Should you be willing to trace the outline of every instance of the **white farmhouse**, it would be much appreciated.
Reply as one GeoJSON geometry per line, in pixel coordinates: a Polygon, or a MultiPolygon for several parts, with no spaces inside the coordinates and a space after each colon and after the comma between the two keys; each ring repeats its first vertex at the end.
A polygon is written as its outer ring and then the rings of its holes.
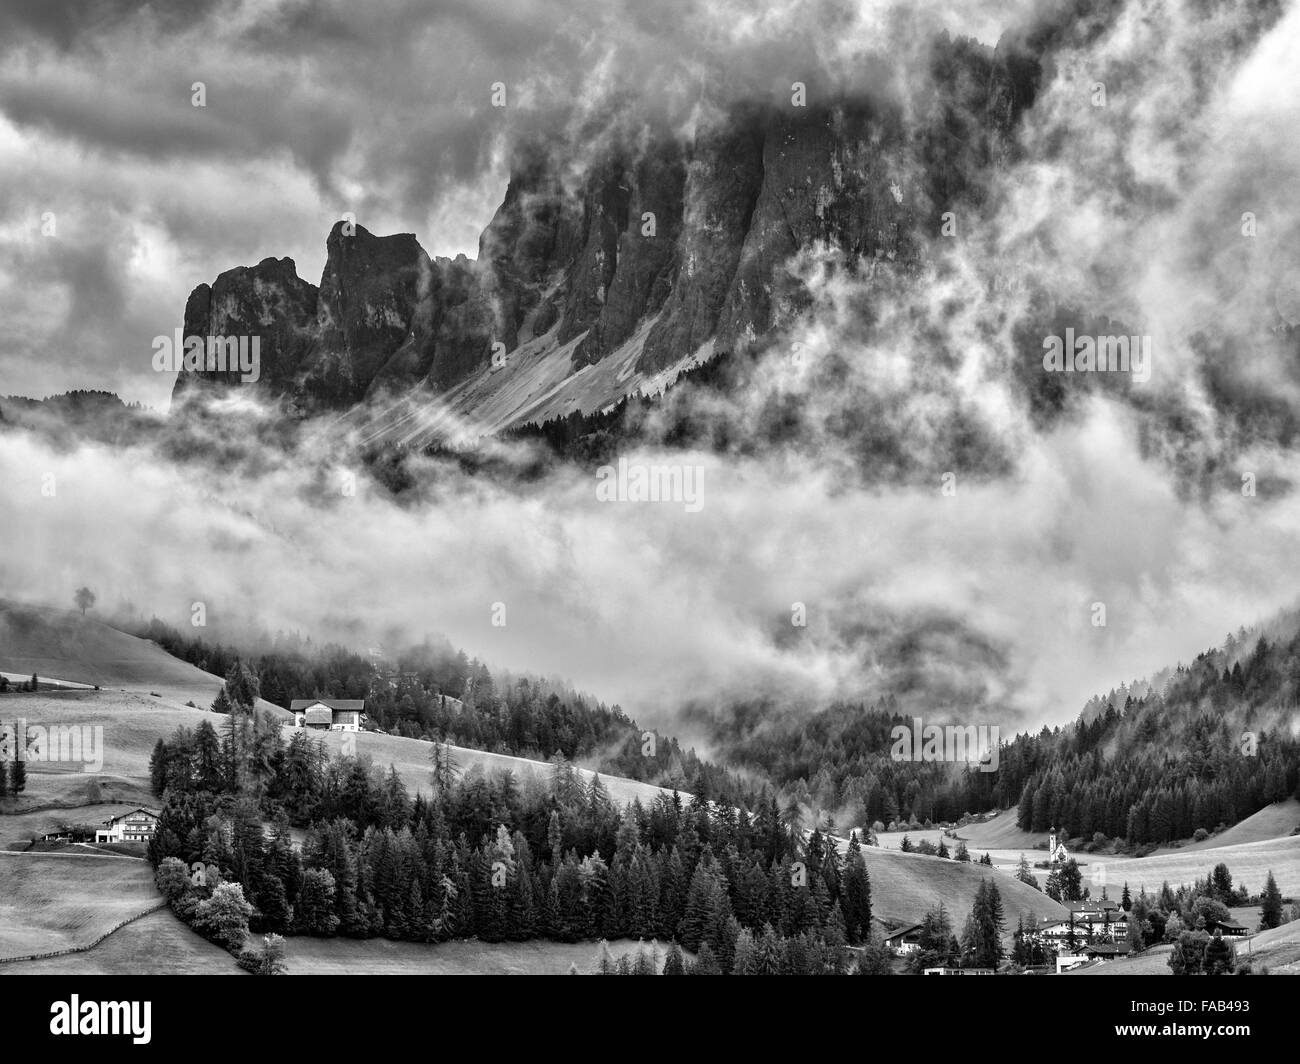
{"type": "Polygon", "coordinates": [[[365,704],[364,700],[316,699],[293,699],[290,706],[295,725],[320,730],[333,730],[359,732],[365,704]]]}
{"type": "Polygon", "coordinates": [[[159,819],[159,815],[143,808],[138,808],[104,821],[105,827],[96,830],[95,843],[147,842],[151,840],[156,832],[159,819]]]}

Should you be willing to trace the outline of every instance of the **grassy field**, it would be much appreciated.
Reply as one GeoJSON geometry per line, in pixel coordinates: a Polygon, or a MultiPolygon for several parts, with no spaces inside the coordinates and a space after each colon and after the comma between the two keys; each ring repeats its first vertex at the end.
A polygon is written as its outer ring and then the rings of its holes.
{"type": "Polygon", "coordinates": [[[1052,899],[1003,873],[988,867],[873,847],[864,847],[863,851],[871,881],[873,914],[882,920],[898,923],[919,923],[927,910],[942,900],[958,931],[973,905],[976,893],[983,878],[995,876],[1009,928],[1008,939],[1021,912],[1036,918],[1065,915],[1065,909],[1052,899]]]}
{"type": "MultiPolygon", "coordinates": [[[[157,692],[165,701],[180,704],[191,700],[204,709],[210,705],[224,681],[174,657],[155,644],[114,629],[90,616],[83,617],[75,611],[26,605],[0,600],[0,670],[25,676],[32,675],[129,691],[157,692]]],[[[263,701],[262,708],[276,708],[263,701]]]]}
{"type": "Polygon", "coordinates": [[[1200,842],[1186,842],[1175,846],[1163,847],[1154,852],[1152,856],[1174,853],[1184,853],[1270,840],[1289,836],[1300,824],[1300,801],[1292,798],[1285,801],[1268,806],[1220,833],[1200,842]]]}
{"type": "MultiPolygon", "coordinates": [[[[103,761],[101,772],[69,771],[67,766],[29,762],[25,793],[0,801],[0,813],[23,813],[49,806],[72,807],[94,804],[156,805],[147,785],[149,757],[158,738],[170,735],[179,725],[194,727],[204,719],[220,724],[220,719],[211,713],[189,708],[176,698],[156,698],[146,693],[109,690],[51,695],[0,695],[0,719],[12,724],[15,719],[24,719],[29,726],[76,725],[102,727],[103,761]]],[[[12,833],[1,825],[0,832],[12,833]]]]}
{"type": "MultiPolygon", "coordinates": [[[[434,974],[438,975],[477,974],[534,975],[569,974],[571,964],[577,966],[579,974],[591,974],[599,956],[598,942],[560,943],[535,941],[520,943],[485,943],[470,939],[430,945],[374,939],[362,940],[295,937],[287,939],[286,960],[290,974],[434,974]]],[[[609,942],[610,956],[616,960],[624,953],[635,955],[638,944],[630,939],[609,942]]],[[[656,945],[660,969],[667,947],[656,945]]]]}
{"type": "Polygon", "coordinates": [[[0,958],[86,945],[120,921],[145,910],[162,900],[153,883],[152,869],[145,862],[120,857],[47,854],[0,855],[0,958]]]}
{"type": "MultiPolygon", "coordinates": [[[[391,763],[413,795],[417,789],[429,790],[431,765],[429,759],[433,745],[427,741],[367,732],[353,734],[357,755],[370,755],[381,769],[386,770],[391,763]]],[[[552,769],[549,764],[511,756],[458,747],[451,747],[457,768],[462,774],[478,765],[489,773],[510,770],[521,782],[528,777],[549,782],[552,769]]],[[[645,804],[653,800],[661,789],[653,785],[601,774],[601,779],[613,800],[620,806],[638,798],[645,804]]],[[[331,753],[339,753],[348,736],[340,732],[313,732],[313,737],[322,738],[331,753]]],[[[594,774],[588,770],[580,770],[588,779],[594,774]]],[[[286,735],[297,729],[285,728],[286,735]]]]}
{"type": "MultiPolygon", "coordinates": [[[[1300,815],[1300,803],[1291,799],[1265,808],[1230,829],[1203,842],[1163,848],[1144,858],[1075,851],[1085,882],[1095,898],[1105,889],[1109,897],[1117,898],[1126,881],[1134,893],[1145,885],[1148,891],[1157,891],[1166,880],[1174,887],[1204,877],[1219,862],[1227,863],[1236,883],[1244,883],[1253,894],[1261,891],[1268,871],[1272,870],[1284,896],[1300,896],[1300,836],[1289,835],[1300,815]]],[[[958,828],[957,833],[965,841],[974,861],[987,852],[999,873],[1014,874],[1022,853],[1031,864],[1045,859],[1045,851],[1034,849],[1034,843],[1046,843],[1046,835],[1022,832],[1015,826],[1015,810],[1006,810],[991,820],[958,828]]],[[[913,842],[926,840],[936,844],[943,832],[936,830],[907,833],[913,842]]],[[[896,850],[904,832],[879,835],[883,847],[896,850]]],[[[1048,871],[1036,868],[1032,871],[1043,886],[1048,871]]],[[[950,852],[955,851],[956,840],[944,838],[950,852]]]]}
{"type": "MultiPolygon", "coordinates": [[[[975,858],[985,852],[1025,852],[1031,862],[1035,859],[1033,851],[1040,846],[1044,852],[1049,834],[1023,832],[1016,825],[1016,810],[1004,810],[986,822],[969,824],[955,829],[959,838],[966,841],[969,850],[975,858]]],[[[880,847],[898,850],[905,835],[912,843],[927,841],[937,846],[941,837],[950,851],[956,848],[957,841],[945,835],[940,828],[878,833],[880,847]]]]}
{"type": "MultiPolygon", "coordinates": [[[[23,813],[49,806],[72,807],[93,803],[139,805],[157,804],[147,787],[149,758],[157,738],[169,736],[178,726],[194,727],[206,719],[219,729],[223,719],[207,711],[189,708],[175,698],[158,698],[138,692],[105,690],[54,695],[0,696],[0,719],[8,721],[21,717],[33,726],[78,724],[103,727],[104,760],[101,772],[66,771],[66,767],[29,763],[27,790],[19,797],[0,800],[0,813],[23,813]]],[[[370,755],[383,771],[392,763],[411,792],[430,788],[430,742],[363,731],[352,736],[357,754],[370,755]]],[[[455,762],[462,773],[478,765],[490,773],[509,770],[521,781],[529,777],[549,781],[551,765],[519,758],[453,746],[455,762]]],[[[612,799],[620,805],[637,798],[648,803],[661,791],[654,785],[601,775],[612,799]]],[[[334,755],[340,753],[347,738],[340,732],[313,732],[334,755]]],[[[0,834],[13,835],[5,828],[0,815],[0,834]]],[[[286,740],[296,728],[285,726],[286,740]]],[[[580,770],[589,779],[593,772],[580,770]]]]}
{"type": "MultiPolygon", "coordinates": [[[[429,945],[373,939],[365,940],[287,937],[286,962],[290,974],[309,975],[356,974],[400,975],[519,974],[568,974],[573,964],[581,974],[591,974],[599,957],[599,944],[591,941],[571,944],[543,942],[489,944],[470,940],[429,945]]],[[[57,958],[0,965],[0,975],[100,974],[145,973],[167,975],[206,974],[242,974],[231,955],[193,932],[166,909],[148,915],[114,933],[92,950],[57,958]]],[[[611,958],[635,954],[638,943],[628,939],[609,943],[611,958]]],[[[646,943],[657,951],[660,970],[666,950],[665,945],[646,943]]]]}
{"type": "Polygon", "coordinates": [[[193,974],[210,975],[245,974],[237,966],[232,955],[193,932],[166,908],[149,914],[115,932],[93,949],[60,957],[0,965],[0,975],[104,975],[127,974],[187,975],[193,974]]]}
{"type": "Polygon", "coordinates": [[[971,851],[1006,850],[1025,851],[1027,855],[1037,847],[1046,847],[1048,832],[1023,832],[1017,825],[1017,811],[1013,808],[1001,812],[995,817],[982,823],[973,823],[958,829],[958,834],[967,840],[967,844],[971,851]]]}
{"type": "Polygon", "coordinates": [[[0,815],[0,849],[22,849],[33,836],[56,831],[66,825],[83,825],[98,828],[105,819],[127,812],[138,806],[132,804],[116,803],[101,803],[70,809],[52,809],[7,815],[0,815]]]}
{"type": "Polygon", "coordinates": [[[1135,894],[1144,885],[1148,892],[1158,891],[1165,880],[1174,887],[1204,877],[1218,862],[1226,863],[1233,877],[1234,885],[1245,884],[1250,893],[1259,893],[1263,888],[1267,874],[1271,869],[1283,896],[1300,897],[1300,835],[1197,850],[1179,850],[1153,854],[1144,858],[1123,858],[1090,856],[1091,870],[1085,874],[1085,880],[1093,883],[1102,871],[1111,897],[1117,897],[1125,881],[1135,894]]]}
{"type": "MultiPolygon", "coordinates": [[[[105,758],[102,772],[93,775],[62,766],[30,764],[28,792],[16,799],[0,800],[0,813],[29,811],[44,806],[77,806],[99,801],[133,805],[148,804],[148,761],[156,739],[170,735],[179,724],[193,727],[206,718],[218,726],[221,722],[207,711],[223,681],[173,657],[153,643],[133,637],[73,611],[26,606],[0,601],[0,670],[101,685],[101,691],[11,693],[0,697],[0,721],[24,719],[31,725],[78,724],[104,727],[105,758]]],[[[357,753],[370,754],[382,769],[393,763],[410,790],[429,789],[429,743],[369,732],[356,735],[357,753]]],[[[550,766],[524,759],[454,747],[457,764],[463,772],[477,765],[490,772],[509,769],[519,778],[549,778],[550,766]]],[[[603,777],[615,802],[651,801],[660,789],[649,784],[603,777]]],[[[321,733],[329,749],[338,753],[344,741],[342,733],[321,733]]],[[[287,712],[263,701],[260,706],[288,717],[287,712]]]]}

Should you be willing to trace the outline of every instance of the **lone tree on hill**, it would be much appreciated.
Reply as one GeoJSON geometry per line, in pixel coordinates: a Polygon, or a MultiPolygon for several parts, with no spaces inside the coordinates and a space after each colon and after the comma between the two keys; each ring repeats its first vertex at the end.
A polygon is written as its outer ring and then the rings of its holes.
{"type": "Polygon", "coordinates": [[[260,684],[258,676],[242,661],[236,660],[231,666],[226,677],[224,691],[233,707],[247,713],[252,711],[260,695],[260,684]]]}
{"type": "Polygon", "coordinates": [[[18,749],[16,749],[13,765],[10,775],[9,783],[11,792],[15,795],[22,793],[26,786],[26,772],[25,761],[18,756],[18,749]]]}
{"type": "Polygon", "coordinates": [[[1282,921],[1282,897],[1271,869],[1267,877],[1265,888],[1262,895],[1260,930],[1266,930],[1279,926],[1282,921]]]}
{"type": "Polygon", "coordinates": [[[77,589],[74,596],[75,603],[80,610],[83,616],[89,608],[93,607],[96,601],[96,594],[89,588],[84,586],[77,589]]]}

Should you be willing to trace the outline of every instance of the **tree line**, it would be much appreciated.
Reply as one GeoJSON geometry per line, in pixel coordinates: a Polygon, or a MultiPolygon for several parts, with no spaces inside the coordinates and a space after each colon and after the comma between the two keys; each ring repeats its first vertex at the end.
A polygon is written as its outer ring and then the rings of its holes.
{"type": "MultiPolygon", "coordinates": [[[[537,760],[549,760],[558,754],[570,761],[593,761],[604,772],[729,801],[741,801],[746,789],[740,778],[682,748],[675,738],[644,731],[616,705],[608,706],[559,682],[528,676],[495,677],[484,664],[455,649],[445,640],[429,640],[396,653],[391,662],[380,662],[335,644],[318,645],[296,635],[264,636],[260,641],[267,651],[242,657],[235,648],[186,636],[156,618],[136,631],[177,657],[217,675],[245,674],[256,684],[255,696],[287,709],[295,698],[365,699],[370,727],[390,734],[436,741],[537,760]]],[[[227,712],[223,702],[214,708],[227,712]]]]}
{"type": "Polygon", "coordinates": [[[178,915],[226,947],[241,950],[246,933],[375,936],[426,942],[473,936],[489,941],[547,938],[562,941],[623,937],[674,939],[687,952],[711,951],[722,971],[732,972],[742,930],[756,940],[777,936],[784,965],[848,969],[847,948],[870,940],[871,884],[856,837],[843,854],[817,830],[806,834],[786,822],[770,792],[748,807],[662,792],[652,803],[617,808],[597,774],[589,778],[558,756],[547,781],[472,770],[460,775],[445,745],[431,744],[431,793],[411,796],[394,768],[382,773],[365,757],[327,757],[322,744],[299,731],[286,743],[271,713],[246,710],[234,697],[220,734],[207,720],[156,744],[149,771],[163,802],[158,830],[148,849],[161,888],[178,915]],[[301,848],[293,846],[294,830],[304,830],[301,848]]]}

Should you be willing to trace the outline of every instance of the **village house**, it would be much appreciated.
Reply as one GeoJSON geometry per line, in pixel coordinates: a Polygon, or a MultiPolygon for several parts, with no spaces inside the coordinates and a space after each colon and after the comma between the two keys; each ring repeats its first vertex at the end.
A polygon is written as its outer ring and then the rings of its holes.
{"type": "Polygon", "coordinates": [[[104,827],[95,831],[95,843],[146,842],[151,841],[156,832],[159,819],[158,814],[143,808],[138,808],[103,821],[104,827]]]}
{"type": "Polygon", "coordinates": [[[320,730],[333,730],[353,732],[359,732],[365,704],[364,700],[314,699],[293,699],[290,707],[296,726],[320,730]]]}
{"type": "Polygon", "coordinates": [[[1026,933],[1028,938],[1042,942],[1048,948],[1059,950],[1068,946],[1072,937],[1076,946],[1093,942],[1111,942],[1125,939],[1128,932],[1128,914],[1113,901],[1064,902],[1071,915],[1065,919],[1047,917],[1026,933]]]}
{"type": "Polygon", "coordinates": [[[1230,937],[1237,938],[1249,936],[1249,929],[1245,926],[1230,918],[1225,920],[1206,920],[1205,930],[1212,935],[1217,931],[1224,937],[1230,937]]]}
{"type": "Polygon", "coordinates": [[[915,952],[918,948],[922,925],[916,924],[899,928],[884,938],[884,944],[895,956],[905,956],[915,952]]]}

